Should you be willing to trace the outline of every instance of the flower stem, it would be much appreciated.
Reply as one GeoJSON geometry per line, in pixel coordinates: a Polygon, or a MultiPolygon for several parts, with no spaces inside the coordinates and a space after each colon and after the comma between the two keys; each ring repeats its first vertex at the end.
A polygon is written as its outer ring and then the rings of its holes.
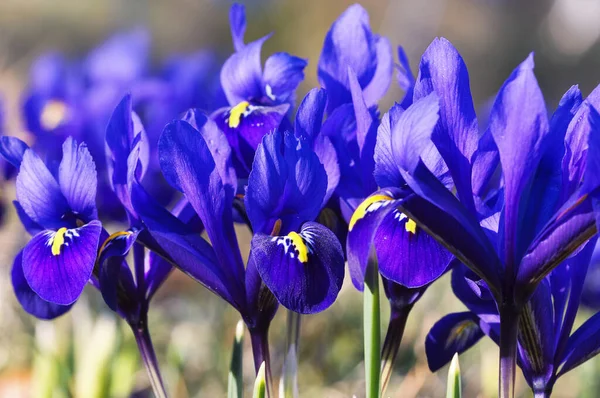
{"type": "Polygon", "coordinates": [[[139,350],[142,359],[146,368],[154,393],[157,398],[167,398],[168,396],[162,378],[149,332],[145,322],[140,322],[137,326],[131,325],[139,350]]]}
{"type": "Polygon", "coordinates": [[[380,393],[381,340],[380,329],[380,303],[378,267],[376,261],[369,261],[365,275],[365,287],[363,296],[364,304],[363,323],[364,321],[364,344],[365,368],[366,398],[378,398],[380,393]]]}
{"type": "Polygon", "coordinates": [[[298,368],[298,355],[299,339],[301,320],[301,315],[292,311],[287,311],[287,326],[286,349],[286,354],[283,371],[280,397],[289,398],[294,398],[298,396],[297,372],[298,368]]]}
{"type": "Polygon", "coordinates": [[[271,397],[272,387],[271,385],[272,381],[272,376],[270,363],[270,359],[268,337],[268,328],[261,328],[257,329],[250,329],[250,334],[255,367],[255,371],[258,373],[263,362],[265,363],[265,372],[267,391],[267,397],[271,397]]]}
{"type": "Polygon", "coordinates": [[[408,317],[413,306],[412,304],[398,308],[393,306],[392,305],[388,327],[382,350],[381,380],[381,395],[383,396],[390,380],[394,364],[400,347],[408,317]]]}
{"type": "Polygon", "coordinates": [[[514,398],[514,393],[516,370],[516,361],[519,321],[520,312],[513,305],[509,305],[503,304],[500,308],[500,343],[499,386],[499,398],[514,398]]]}

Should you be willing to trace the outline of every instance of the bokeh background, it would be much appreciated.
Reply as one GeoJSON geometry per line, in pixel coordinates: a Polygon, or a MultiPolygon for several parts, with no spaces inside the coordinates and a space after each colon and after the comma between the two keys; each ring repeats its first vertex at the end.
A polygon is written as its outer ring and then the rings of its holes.
{"type": "MultiPolygon", "coordinates": [[[[585,95],[598,84],[600,73],[600,0],[517,1],[487,0],[365,0],[360,3],[369,11],[373,30],[388,37],[394,46],[403,45],[415,71],[420,55],[435,36],[446,36],[460,50],[469,68],[473,98],[481,113],[512,69],[532,51],[536,53],[536,73],[551,110],[571,84],[579,84],[585,95]]],[[[98,293],[90,288],[70,313],[53,322],[36,321],[19,308],[10,286],[9,272],[14,254],[29,239],[12,211],[7,214],[0,230],[0,397],[106,397],[150,396],[146,374],[142,368],[133,339],[123,322],[105,309],[98,293]]],[[[5,134],[28,137],[20,117],[22,98],[32,60],[51,48],[76,59],[117,31],[145,26],[152,34],[152,62],[158,69],[169,54],[211,49],[225,57],[232,52],[228,21],[229,1],[209,0],[26,0],[4,0],[0,2],[0,93],[6,109],[5,134]]],[[[154,299],[149,324],[172,397],[225,397],[227,371],[237,314],[220,300],[176,271],[154,299]]],[[[300,394],[304,397],[362,397],[363,391],[361,296],[348,281],[335,305],[324,313],[303,318],[300,348],[300,394]]],[[[267,1],[247,1],[248,39],[253,40],[269,32],[276,32],[263,48],[263,56],[281,50],[309,59],[305,80],[298,92],[299,99],[311,88],[317,86],[316,67],[324,37],[333,20],[352,2],[339,0],[313,0],[267,1]]],[[[446,368],[435,374],[429,373],[424,353],[424,339],[429,328],[444,314],[465,308],[453,297],[447,276],[430,288],[411,316],[387,396],[398,397],[439,397],[445,394],[446,368]]],[[[464,397],[495,397],[497,385],[497,348],[487,339],[461,357],[464,397]]],[[[556,397],[597,397],[600,390],[600,360],[592,360],[559,380],[554,392],[556,397]]],[[[285,312],[280,310],[271,328],[273,371],[280,373],[285,340],[285,312]]],[[[253,381],[250,345],[246,343],[245,377],[248,395],[253,381]]],[[[395,83],[381,104],[383,112],[403,94],[395,83]]],[[[15,197],[11,185],[1,187],[0,200],[9,201],[15,197]]],[[[531,396],[521,379],[517,395],[531,396]]],[[[590,310],[581,310],[578,323],[590,315],[590,310]]],[[[384,303],[382,322],[387,322],[388,310],[384,303]]]]}

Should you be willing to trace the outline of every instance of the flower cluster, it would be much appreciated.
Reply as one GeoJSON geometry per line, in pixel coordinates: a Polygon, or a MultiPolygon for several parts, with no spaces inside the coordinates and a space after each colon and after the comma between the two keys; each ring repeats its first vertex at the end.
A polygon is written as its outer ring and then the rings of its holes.
{"type": "Polygon", "coordinates": [[[289,310],[296,326],[301,315],[322,312],[334,303],[343,285],[346,260],[353,286],[364,292],[367,397],[379,396],[386,387],[411,309],[436,280],[451,271],[453,291],[469,311],[447,315],[432,327],[425,344],[430,369],[434,372],[487,335],[500,346],[500,396],[512,397],[517,364],[536,396],[549,396],[557,378],[600,352],[600,318],[597,314],[571,333],[580,301],[596,307],[599,290],[586,277],[596,242],[600,173],[600,88],[584,99],[576,85],[568,89],[550,118],[534,73],[533,54],[518,65],[499,90],[484,127],[480,129],[470,91],[467,68],[460,54],[446,38],[435,39],[422,55],[416,78],[401,47],[395,65],[390,42],[372,31],[366,11],[359,5],[350,6],[329,28],[318,63],[319,88],[311,89],[296,108],[296,91],[309,61],[281,51],[261,61],[262,45],[271,35],[245,43],[246,20],[244,7],[235,3],[229,12],[234,53],[222,63],[209,51],[171,58],[162,71],[153,75],[148,68],[149,35],[139,30],[115,36],[80,61],[70,61],[58,54],[43,55],[32,67],[22,113],[32,145],[5,134],[0,139],[1,166],[7,181],[13,179],[16,187],[15,211],[32,239],[15,257],[12,272],[13,289],[24,310],[42,320],[58,317],[71,309],[88,283],[98,289],[107,305],[131,326],[158,397],[166,395],[146,323],[151,299],[175,267],[231,305],[240,315],[251,335],[256,372],[264,362],[267,391],[271,393],[268,328],[280,305],[289,310]],[[392,310],[385,342],[379,346],[379,278],[392,310]],[[380,117],[379,103],[391,84],[394,70],[406,95],[380,117]],[[246,262],[235,228],[244,226],[253,234],[246,262]]]}

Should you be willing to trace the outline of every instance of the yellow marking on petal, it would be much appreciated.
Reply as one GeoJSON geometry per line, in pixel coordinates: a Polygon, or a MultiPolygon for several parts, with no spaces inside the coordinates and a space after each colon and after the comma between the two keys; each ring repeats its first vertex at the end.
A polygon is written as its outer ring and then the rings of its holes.
{"type": "Polygon", "coordinates": [[[417,226],[415,221],[409,218],[405,224],[405,230],[413,234],[417,234],[416,233],[417,226]]]}
{"type": "Polygon", "coordinates": [[[462,333],[466,332],[469,333],[468,329],[475,327],[474,323],[470,320],[466,320],[459,323],[450,331],[447,342],[446,341],[445,348],[447,349],[454,343],[461,339],[465,339],[465,335],[462,333]]]}
{"type": "Polygon", "coordinates": [[[240,125],[242,115],[244,114],[250,105],[248,101],[243,101],[232,108],[231,107],[228,124],[230,128],[236,128],[240,125]]]}
{"type": "Polygon", "coordinates": [[[104,250],[107,244],[111,241],[121,236],[127,236],[133,234],[129,231],[119,231],[110,235],[104,242],[101,246],[99,252],[100,253],[104,250]]]}
{"type": "Polygon", "coordinates": [[[298,252],[298,260],[302,263],[306,263],[308,260],[308,249],[305,244],[303,239],[298,233],[294,232],[289,232],[288,236],[291,240],[294,247],[298,252]]]}
{"type": "Polygon", "coordinates": [[[66,104],[59,100],[49,100],[44,106],[40,115],[40,123],[42,127],[46,130],[53,130],[59,126],[66,118],[68,109],[66,104]]]}
{"type": "Polygon", "coordinates": [[[62,226],[55,234],[52,241],[51,251],[54,256],[56,256],[60,255],[60,250],[62,246],[64,243],[64,236],[67,231],[67,228],[63,227],[62,226]]]}
{"type": "Polygon", "coordinates": [[[379,194],[378,195],[374,195],[367,198],[357,207],[352,216],[349,223],[349,231],[352,230],[356,222],[365,217],[368,208],[373,204],[380,201],[386,201],[393,200],[393,198],[387,195],[379,194]]]}

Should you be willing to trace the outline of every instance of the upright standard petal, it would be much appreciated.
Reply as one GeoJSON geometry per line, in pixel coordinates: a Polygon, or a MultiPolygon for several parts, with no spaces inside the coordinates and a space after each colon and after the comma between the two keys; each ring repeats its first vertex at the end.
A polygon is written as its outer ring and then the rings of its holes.
{"type": "Polygon", "coordinates": [[[279,52],[272,55],[266,60],[263,75],[264,92],[266,96],[275,103],[282,103],[294,100],[294,94],[296,89],[304,78],[304,70],[307,65],[307,60],[283,52],[279,52]]]}
{"type": "Polygon", "coordinates": [[[297,137],[303,137],[311,143],[321,131],[327,98],[327,94],[325,89],[320,89],[314,88],[307,94],[299,105],[295,120],[295,126],[294,130],[297,137]]]}
{"type": "Polygon", "coordinates": [[[245,7],[243,4],[235,3],[231,6],[229,16],[230,26],[233,44],[236,52],[242,50],[244,46],[244,39],[246,28],[246,24],[245,7]]]}
{"type": "Polygon", "coordinates": [[[68,203],[63,194],[58,183],[42,161],[31,149],[25,151],[19,172],[16,181],[16,193],[17,199],[26,214],[36,223],[46,228],[57,228],[61,226],[62,218],[69,210],[68,203]]]}
{"type": "Polygon", "coordinates": [[[376,107],[379,101],[386,93],[391,83],[393,67],[392,49],[388,38],[376,36],[374,45],[377,59],[377,63],[374,75],[371,80],[363,90],[365,101],[368,107],[376,107]]]}
{"type": "Polygon", "coordinates": [[[70,137],[63,143],[63,158],[60,164],[58,172],[58,179],[61,190],[68,203],[70,208],[77,217],[86,222],[97,218],[96,201],[97,181],[97,177],[95,164],[85,144],[78,144],[70,137]]]}
{"type": "Polygon", "coordinates": [[[439,100],[440,114],[439,120],[431,138],[447,164],[453,179],[459,199],[470,210],[474,209],[472,195],[471,181],[472,157],[477,148],[478,136],[478,126],[470,91],[468,71],[462,57],[449,41],[443,38],[434,40],[422,57],[419,69],[419,75],[415,84],[414,93],[414,101],[418,100],[434,92],[438,95],[439,100]]]}
{"type": "Polygon", "coordinates": [[[33,291],[27,282],[23,273],[22,262],[22,251],[16,255],[12,269],[11,276],[13,288],[18,301],[26,312],[38,318],[49,320],[60,316],[69,311],[72,305],[61,305],[49,302],[42,299],[33,291]]]}
{"type": "Polygon", "coordinates": [[[243,280],[244,268],[233,226],[232,211],[232,203],[235,191],[235,187],[228,185],[227,181],[223,179],[207,144],[202,135],[188,123],[184,121],[174,121],[165,127],[159,141],[159,160],[163,174],[168,182],[174,187],[184,193],[203,223],[216,254],[229,280],[229,286],[236,286],[236,292],[243,292],[243,280]]]}
{"type": "Polygon", "coordinates": [[[327,89],[329,94],[327,110],[329,114],[338,106],[351,101],[347,73],[348,68],[352,68],[357,75],[361,87],[365,88],[374,77],[377,66],[377,47],[374,35],[371,31],[368,14],[362,6],[356,4],[349,7],[332,25],[325,39],[318,66],[318,74],[321,84],[327,89]]]}
{"type": "Polygon", "coordinates": [[[507,269],[511,278],[516,272],[516,267],[523,253],[519,251],[518,242],[519,238],[518,234],[520,222],[523,215],[519,210],[522,203],[526,203],[527,197],[526,188],[531,179],[541,157],[543,140],[548,131],[547,113],[544,99],[533,72],[534,64],[531,54],[522,64],[518,66],[501,88],[496,98],[490,117],[490,130],[499,151],[504,179],[504,246],[502,250],[504,254],[507,269]]]}
{"type": "Polygon", "coordinates": [[[333,232],[320,224],[309,222],[303,225],[299,233],[293,232],[283,236],[272,236],[261,234],[255,235],[252,241],[251,256],[266,286],[270,289],[281,304],[292,311],[305,314],[315,313],[325,310],[335,301],[343,283],[344,271],[344,259],[342,247],[333,232]]]}
{"type": "Polygon", "coordinates": [[[262,45],[270,36],[266,36],[261,39],[250,43],[240,50],[229,57],[222,67],[220,77],[223,90],[230,104],[234,106],[238,104],[252,99],[257,100],[262,98],[263,88],[261,58],[260,57],[262,45]]]}
{"type": "Polygon", "coordinates": [[[42,299],[61,305],[68,305],[76,301],[90,278],[95,262],[99,239],[102,229],[100,221],[93,221],[81,227],[73,229],[62,228],[56,231],[48,230],[38,233],[26,246],[23,251],[23,273],[29,285],[42,299]]]}
{"type": "Polygon", "coordinates": [[[321,208],[327,187],[327,176],[324,169],[317,156],[308,146],[305,140],[296,138],[291,132],[284,133],[277,131],[266,136],[257,150],[252,170],[249,177],[245,198],[246,209],[255,233],[270,234],[277,220],[281,220],[284,233],[298,230],[303,222],[315,220],[321,208]]]}

